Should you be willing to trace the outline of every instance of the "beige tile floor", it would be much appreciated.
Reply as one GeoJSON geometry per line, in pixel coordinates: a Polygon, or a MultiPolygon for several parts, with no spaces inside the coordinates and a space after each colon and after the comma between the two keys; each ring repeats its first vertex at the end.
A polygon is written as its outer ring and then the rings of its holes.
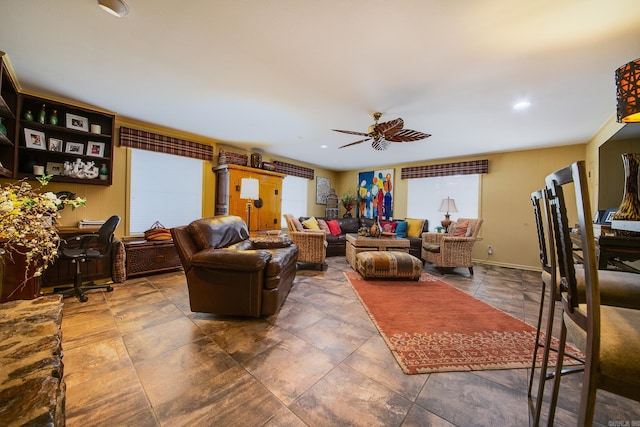
{"type": "MultiPolygon", "coordinates": [[[[404,375],[342,273],[350,269],[344,257],[331,257],[326,271],[300,269],[288,298],[278,314],[262,319],[222,318],[190,311],[184,273],[175,272],[128,280],[110,293],[92,292],[85,304],[71,298],[64,301],[63,342],[67,397],[66,406],[67,426],[400,426],[520,426],[529,424],[527,389],[528,369],[404,375]]],[[[534,325],[539,297],[539,273],[477,264],[472,278],[464,268],[443,273],[426,265],[425,270],[496,307],[534,325]]],[[[599,391],[595,424],[607,426],[640,423],[640,404],[599,391]]],[[[582,373],[564,378],[555,425],[575,425],[576,391],[580,384],[582,373]]]]}

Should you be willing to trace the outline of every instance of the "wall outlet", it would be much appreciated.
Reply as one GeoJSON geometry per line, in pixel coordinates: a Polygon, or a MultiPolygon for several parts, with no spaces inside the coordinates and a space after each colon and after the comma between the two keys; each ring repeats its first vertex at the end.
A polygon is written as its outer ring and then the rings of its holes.
{"type": "Polygon", "coordinates": [[[487,253],[490,255],[494,254],[493,253],[493,251],[492,246],[489,245],[487,249],[487,253]]]}

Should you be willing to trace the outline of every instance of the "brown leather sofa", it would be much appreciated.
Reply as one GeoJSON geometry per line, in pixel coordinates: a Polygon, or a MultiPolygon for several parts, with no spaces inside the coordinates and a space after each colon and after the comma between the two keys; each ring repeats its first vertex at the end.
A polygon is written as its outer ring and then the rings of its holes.
{"type": "Polygon", "coordinates": [[[175,246],[182,263],[187,281],[191,310],[195,312],[256,317],[275,313],[283,303],[295,279],[298,248],[285,237],[274,236],[267,241],[266,238],[250,239],[246,224],[239,216],[217,216],[195,220],[187,226],[175,227],[171,231],[175,246]]]}

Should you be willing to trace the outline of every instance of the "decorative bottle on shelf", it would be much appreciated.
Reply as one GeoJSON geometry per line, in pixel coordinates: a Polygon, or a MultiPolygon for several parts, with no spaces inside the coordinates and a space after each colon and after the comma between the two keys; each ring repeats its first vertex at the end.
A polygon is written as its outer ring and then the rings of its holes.
{"type": "Polygon", "coordinates": [[[46,108],[45,104],[43,104],[38,117],[38,122],[41,124],[45,124],[46,122],[46,108]]]}
{"type": "Polygon", "coordinates": [[[108,180],[109,177],[108,174],[109,173],[107,167],[106,163],[102,163],[100,168],[99,171],[99,179],[104,180],[108,180]]]}
{"type": "Polygon", "coordinates": [[[54,125],[54,126],[58,124],[57,110],[53,109],[51,115],[49,118],[49,124],[54,125]]]}
{"type": "Polygon", "coordinates": [[[5,126],[2,122],[3,117],[0,117],[0,134],[7,136],[7,130],[5,126]]]}
{"type": "Polygon", "coordinates": [[[34,119],[33,115],[32,114],[31,110],[27,110],[24,114],[24,119],[28,121],[33,121],[34,119]]]}

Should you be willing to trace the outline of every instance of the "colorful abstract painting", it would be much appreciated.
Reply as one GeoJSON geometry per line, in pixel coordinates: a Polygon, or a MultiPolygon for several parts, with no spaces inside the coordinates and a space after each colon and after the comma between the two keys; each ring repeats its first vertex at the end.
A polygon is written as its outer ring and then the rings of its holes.
{"type": "Polygon", "coordinates": [[[357,216],[361,217],[372,218],[377,217],[382,220],[390,220],[393,216],[393,183],[394,169],[387,169],[378,171],[360,172],[358,175],[358,184],[356,192],[358,197],[357,216]]]}

